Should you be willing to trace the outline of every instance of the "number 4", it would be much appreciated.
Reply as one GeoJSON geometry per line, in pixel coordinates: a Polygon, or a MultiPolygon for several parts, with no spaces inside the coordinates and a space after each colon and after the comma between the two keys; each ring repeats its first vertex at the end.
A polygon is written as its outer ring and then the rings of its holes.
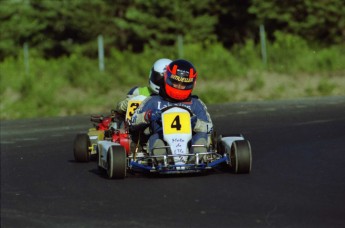
{"type": "Polygon", "coordinates": [[[180,131],[182,126],[180,122],[180,117],[178,114],[173,121],[171,125],[171,128],[176,128],[176,130],[180,131]]]}

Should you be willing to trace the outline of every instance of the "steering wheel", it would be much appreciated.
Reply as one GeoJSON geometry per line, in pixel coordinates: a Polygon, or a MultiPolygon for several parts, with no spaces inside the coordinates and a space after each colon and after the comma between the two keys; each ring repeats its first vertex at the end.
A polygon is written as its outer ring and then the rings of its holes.
{"type": "Polygon", "coordinates": [[[185,110],[188,111],[191,117],[194,115],[191,110],[183,106],[170,106],[166,107],[162,109],[161,108],[162,113],[170,109],[175,108],[180,108],[185,110]]]}

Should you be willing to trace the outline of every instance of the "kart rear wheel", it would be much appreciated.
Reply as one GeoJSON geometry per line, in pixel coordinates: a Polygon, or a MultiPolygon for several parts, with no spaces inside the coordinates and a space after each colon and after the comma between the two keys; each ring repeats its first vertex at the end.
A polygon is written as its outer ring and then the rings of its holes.
{"type": "Polygon", "coordinates": [[[111,146],[109,149],[108,153],[107,160],[108,165],[107,170],[108,177],[111,179],[122,179],[126,176],[127,162],[127,156],[124,147],[120,146],[111,146]]]}
{"type": "Polygon", "coordinates": [[[251,173],[252,159],[251,147],[249,141],[245,140],[238,140],[240,141],[235,141],[232,146],[230,152],[230,159],[231,163],[230,165],[234,172],[237,173],[251,173]]]}
{"type": "Polygon", "coordinates": [[[91,145],[91,143],[88,135],[86,134],[78,134],[75,139],[74,144],[74,157],[77,162],[89,162],[90,160],[91,150],[89,149],[91,145]]]}

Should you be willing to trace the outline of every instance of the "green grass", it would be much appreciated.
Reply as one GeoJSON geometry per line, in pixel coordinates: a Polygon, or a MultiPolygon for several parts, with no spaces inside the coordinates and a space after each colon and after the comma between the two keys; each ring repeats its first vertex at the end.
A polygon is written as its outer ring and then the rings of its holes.
{"type": "MultiPolygon", "coordinates": [[[[311,47],[298,37],[282,34],[276,34],[276,42],[268,45],[268,65],[264,66],[261,60],[260,47],[248,40],[244,46],[236,46],[230,51],[226,50],[219,44],[211,44],[207,46],[195,45],[184,45],[184,58],[190,60],[197,68],[199,75],[198,81],[194,92],[207,104],[242,101],[293,98],[315,96],[345,95],[345,51],[343,46],[324,48],[311,47]]],[[[109,112],[124,96],[133,85],[147,85],[149,71],[154,61],[163,57],[176,59],[176,51],[172,50],[169,54],[162,53],[158,50],[151,50],[145,49],[144,53],[136,54],[111,50],[111,55],[105,58],[105,72],[99,72],[97,60],[86,58],[77,54],[58,59],[43,59],[37,54],[30,52],[29,71],[25,68],[23,59],[7,58],[0,63],[0,119],[12,119],[99,113],[109,112]]]]}

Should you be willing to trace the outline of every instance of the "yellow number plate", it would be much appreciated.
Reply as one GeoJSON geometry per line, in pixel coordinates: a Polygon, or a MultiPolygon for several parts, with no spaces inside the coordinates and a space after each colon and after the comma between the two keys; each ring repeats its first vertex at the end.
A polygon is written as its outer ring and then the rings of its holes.
{"type": "Polygon", "coordinates": [[[128,103],[126,115],[126,119],[128,120],[132,120],[131,119],[136,109],[138,108],[142,101],[134,100],[130,100],[128,103]]]}
{"type": "Polygon", "coordinates": [[[189,134],[191,133],[191,129],[190,114],[188,113],[167,113],[163,115],[164,129],[164,134],[189,134]]]}

